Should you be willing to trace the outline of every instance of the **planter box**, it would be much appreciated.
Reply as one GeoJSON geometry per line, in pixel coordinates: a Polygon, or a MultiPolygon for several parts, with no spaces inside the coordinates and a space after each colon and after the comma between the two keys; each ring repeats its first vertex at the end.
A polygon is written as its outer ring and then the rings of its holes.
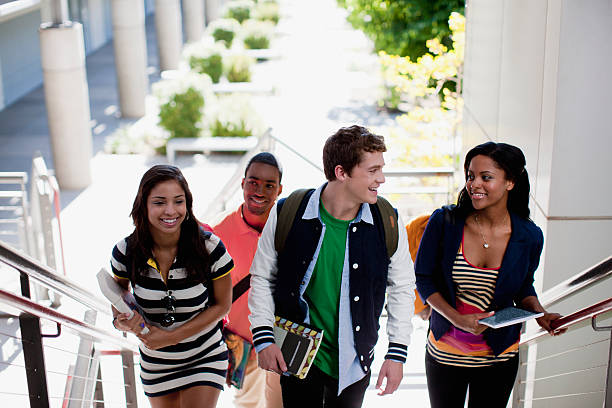
{"type": "Polygon", "coordinates": [[[274,87],[270,85],[265,85],[257,84],[250,82],[222,82],[224,83],[213,84],[212,87],[213,92],[217,94],[237,93],[260,94],[274,94],[274,87]]]}
{"type": "Polygon", "coordinates": [[[257,60],[262,60],[279,59],[281,56],[280,52],[276,49],[267,48],[269,49],[253,49],[227,50],[225,55],[244,55],[248,56],[257,60]]]}
{"type": "Polygon", "coordinates": [[[177,152],[199,152],[207,154],[213,151],[223,151],[227,152],[242,151],[248,151],[254,148],[258,142],[257,136],[250,136],[248,137],[211,137],[189,138],[176,138],[168,140],[166,148],[166,152],[168,163],[173,163],[177,152]]]}

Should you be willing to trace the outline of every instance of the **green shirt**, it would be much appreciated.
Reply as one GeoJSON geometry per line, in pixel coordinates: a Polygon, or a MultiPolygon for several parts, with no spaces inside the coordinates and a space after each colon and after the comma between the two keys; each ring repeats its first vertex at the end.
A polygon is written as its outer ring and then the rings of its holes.
{"type": "Polygon", "coordinates": [[[338,361],[338,318],[341,284],[346,248],[347,231],[351,221],[338,220],[330,215],[325,209],[321,202],[319,206],[321,220],[325,225],[325,234],[311,278],[305,292],[305,298],[309,306],[310,323],[314,328],[324,329],[323,339],[314,363],[321,371],[337,379],[339,362],[338,361]]]}

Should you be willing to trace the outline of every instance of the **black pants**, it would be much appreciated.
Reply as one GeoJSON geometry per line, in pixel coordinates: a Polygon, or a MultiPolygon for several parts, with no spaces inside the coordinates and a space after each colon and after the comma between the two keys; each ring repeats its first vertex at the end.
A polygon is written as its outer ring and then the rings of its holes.
{"type": "Polygon", "coordinates": [[[463,408],[469,385],[469,395],[468,408],[505,408],[512,390],[518,369],[518,355],[505,362],[501,362],[485,367],[459,367],[439,363],[426,352],[425,365],[430,402],[432,408],[463,408]]]}
{"type": "Polygon", "coordinates": [[[306,379],[300,379],[294,376],[281,376],[280,382],[282,391],[283,406],[290,408],[308,407],[309,408],[360,408],[363,401],[365,392],[369,384],[370,378],[369,373],[362,379],[346,388],[338,396],[338,381],[321,371],[316,366],[312,366],[309,371],[306,379]]]}

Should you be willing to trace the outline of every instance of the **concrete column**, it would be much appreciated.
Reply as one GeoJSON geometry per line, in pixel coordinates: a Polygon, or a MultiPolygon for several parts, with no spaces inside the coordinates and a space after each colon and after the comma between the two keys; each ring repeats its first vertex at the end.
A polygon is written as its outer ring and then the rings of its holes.
{"type": "Polygon", "coordinates": [[[215,20],[221,17],[220,12],[221,14],[221,0],[205,0],[205,9],[206,25],[215,20]]]}
{"type": "Polygon", "coordinates": [[[177,69],[182,49],[182,30],[180,4],[180,0],[155,0],[155,20],[157,37],[160,71],[177,69]]]}
{"type": "Polygon", "coordinates": [[[119,103],[122,116],[134,118],[144,116],[145,112],[145,99],[148,87],[148,79],[146,71],[147,61],[144,8],[143,0],[112,0],[113,41],[116,71],[118,83],[119,103]]]}
{"type": "Polygon", "coordinates": [[[39,31],[45,98],[55,171],[60,186],[64,189],[81,189],[87,187],[91,181],[90,160],[92,156],[92,138],[90,126],[90,112],[88,86],[86,77],[83,29],[81,23],[67,23],[62,25],[41,25],[39,31]]]}
{"type": "Polygon", "coordinates": [[[204,33],[205,22],[204,21],[204,0],[182,0],[183,12],[183,16],[185,28],[186,42],[192,42],[199,41],[202,37],[204,33]]]}

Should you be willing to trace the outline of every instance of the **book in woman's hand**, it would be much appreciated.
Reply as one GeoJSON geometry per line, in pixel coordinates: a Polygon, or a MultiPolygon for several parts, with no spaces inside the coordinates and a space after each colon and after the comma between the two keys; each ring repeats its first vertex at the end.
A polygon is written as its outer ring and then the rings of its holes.
{"type": "Polygon", "coordinates": [[[300,324],[294,323],[286,319],[275,316],[274,331],[275,341],[281,350],[284,359],[287,366],[287,372],[301,379],[305,378],[313,362],[320,345],[323,335],[323,331],[310,327],[305,324],[300,324]]]}
{"type": "MultiPolygon", "coordinates": [[[[105,268],[101,268],[97,275],[98,284],[102,293],[117,310],[121,313],[126,313],[130,315],[129,318],[133,317],[134,309],[140,313],[140,311],[134,297],[131,293],[120,286],[106,270],[105,268]]],[[[142,329],[141,334],[145,335],[149,332],[148,328],[141,324],[142,329]]]]}
{"type": "Polygon", "coordinates": [[[492,316],[479,320],[479,323],[495,329],[520,323],[525,321],[543,316],[543,313],[539,313],[525,310],[514,307],[509,307],[498,311],[492,316]]]}

